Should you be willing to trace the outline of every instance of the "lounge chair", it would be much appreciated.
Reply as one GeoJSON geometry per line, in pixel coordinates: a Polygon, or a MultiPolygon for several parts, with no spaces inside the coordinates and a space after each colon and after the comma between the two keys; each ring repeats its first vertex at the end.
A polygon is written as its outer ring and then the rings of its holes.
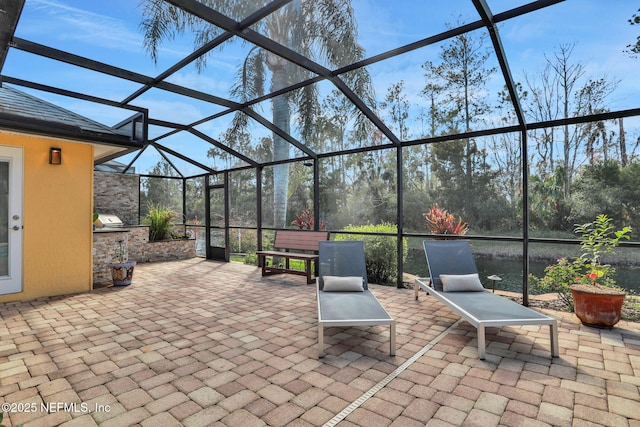
{"type": "Polygon", "coordinates": [[[365,260],[364,245],[362,241],[320,241],[319,246],[319,275],[317,279],[318,333],[319,357],[324,357],[324,327],[390,325],[390,355],[395,356],[395,321],[388,313],[368,288],[365,260]]]}
{"type": "Polygon", "coordinates": [[[549,325],[550,333],[550,348],[552,357],[558,357],[558,331],[557,320],[498,295],[484,290],[478,276],[478,271],[470,249],[468,241],[458,240],[424,241],[424,248],[429,270],[430,278],[418,278],[415,282],[415,297],[417,301],[419,289],[423,289],[477,328],[478,351],[480,359],[484,359],[486,355],[485,336],[485,327],[495,327],[525,325],[549,325]]]}

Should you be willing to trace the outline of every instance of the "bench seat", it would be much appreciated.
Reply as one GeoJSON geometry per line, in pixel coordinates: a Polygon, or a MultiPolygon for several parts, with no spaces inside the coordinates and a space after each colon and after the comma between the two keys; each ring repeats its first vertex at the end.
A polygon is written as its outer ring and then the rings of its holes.
{"type": "Polygon", "coordinates": [[[262,269],[262,276],[286,273],[306,276],[307,284],[312,284],[314,280],[312,273],[317,275],[318,247],[319,242],[328,240],[329,236],[328,232],[303,231],[291,230],[277,230],[274,239],[274,246],[275,250],[261,250],[256,252],[258,259],[258,264],[262,269]],[[304,261],[304,270],[292,269],[290,266],[290,259],[300,260],[304,261]],[[267,259],[268,257],[272,258],[284,258],[284,265],[275,265],[273,261],[269,266],[267,259]],[[312,263],[315,263],[315,269],[312,269],[312,263]]]}

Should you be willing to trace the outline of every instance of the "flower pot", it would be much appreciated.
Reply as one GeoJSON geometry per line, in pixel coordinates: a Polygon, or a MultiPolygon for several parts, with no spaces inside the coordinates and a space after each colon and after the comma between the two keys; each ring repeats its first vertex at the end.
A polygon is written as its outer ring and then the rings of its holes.
{"type": "Polygon", "coordinates": [[[574,303],[574,312],[584,325],[600,328],[611,328],[618,323],[621,317],[621,310],[626,293],[621,290],[590,285],[574,285],[570,287],[574,303]]]}
{"type": "Polygon", "coordinates": [[[134,270],[136,263],[134,260],[129,262],[121,263],[115,263],[111,264],[113,286],[127,286],[131,284],[134,270]]]}

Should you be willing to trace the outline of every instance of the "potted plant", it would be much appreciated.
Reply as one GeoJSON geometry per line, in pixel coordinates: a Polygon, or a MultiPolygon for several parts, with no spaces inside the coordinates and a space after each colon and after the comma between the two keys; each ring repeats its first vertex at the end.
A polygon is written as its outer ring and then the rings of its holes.
{"type": "MultiPolygon", "coordinates": [[[[455,216],[444,209],[440,209],[437,203],[427,212],[423,214],[425,218],[427,226],[432,234],[447,235],[465,235],[469,229],[467,222],[464,223],[460,217],[456,220],[455,216]]],[[[446,237],[439,237],[435,239],[446,239],[446,237]]]]}
{"type": "Polygon", "coordinates": [[[114,260],[110,265],[112,274],[112,281],[114,286],[127,286],[131,284],[135,265],[136,265],[136,261],[128,261],[128,251],[124,244],[124,240],[119,240],[118,242],[119,246],[115,253],[114,260]]]}
{"type": "Polygon", "coordinates": [[[576,226],[574,231],[581,236],[580,244],[582,253],[577,262],[582,274],[575,277],[575,283],[570,288],[574,303],[574,312],[583,324],[596,327],[611,328],[620,320],[622,306],[627,292],[617,286],[614,278],[615,270],[611,265],[602,263],[603,255],[610,253],[618,246],[621,239],[629,239],[631,230],[628,226],[616,231],[611,223],[613,219],[603,214],[596,216],[594,221],[576,226]]]}
{"type": "Polygon", "coordinates": [[[581,254],[577,259],[559,258],[555,264],[546,267],[544,277],[538,278],[530,275],[530,282],[532,286],[546,292],[557,292],[562,302],[571,309],[581,321],[585,325],[603,328],[611,328],[620,320],[622,307],[626,294],[624,290],[616,285],[615,276],[615,268],[608,264],[604,264],[602,259],[603,255],[611,253],[619,244],[622,239],[628,239],[632,227],[625,227],[621,230],[616,231],[611,223],[612,219],[606,215],[600,214],[592,222],[575,225],[574,232],[580,235],[581,254]]]}

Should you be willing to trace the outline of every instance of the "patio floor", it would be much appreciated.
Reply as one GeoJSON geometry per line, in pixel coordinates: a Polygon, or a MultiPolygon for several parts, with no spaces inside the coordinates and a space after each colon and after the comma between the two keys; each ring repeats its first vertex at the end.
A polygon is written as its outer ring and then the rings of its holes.
{"type": "Polygon", "coordinates": [[[417,303],[411,290],[372,285],[372,290],[397,321],[397,357],[388,356],[389,327],[326,329],[327,357],[317,360],[317,339],[315,287],[306,285],[303,277],[285,275],[262,278],[258,268],[235,263],[220,263],[198,259],[137,265],[131,287],[98,289],[90,293],[0,305],[0,401],[4,412],[10,412],[4,425],[45,426],[263,426],[443,426],[447,425],[512,426],[581,425],[640,426],[640,324],[623,322],[610,331],[582,327],[572,313],[547,312],[560,318],[560,358],[550,359],[548,327],[529,326],[487,330],[487,361],[478,360],[474,329],[424,292],[417,303]]]}

